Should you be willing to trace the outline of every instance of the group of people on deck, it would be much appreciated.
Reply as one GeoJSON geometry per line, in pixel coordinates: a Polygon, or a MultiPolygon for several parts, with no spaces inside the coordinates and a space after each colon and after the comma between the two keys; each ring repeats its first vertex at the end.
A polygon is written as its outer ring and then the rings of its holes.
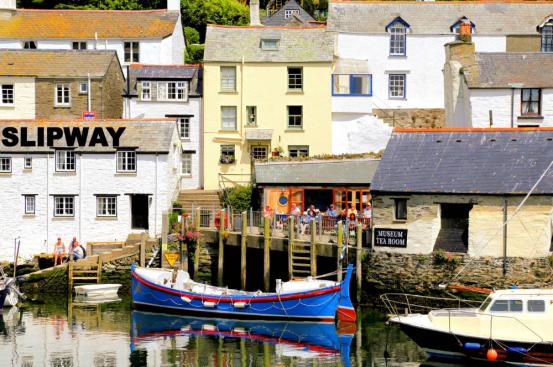
{"type": "Polygon", "coordinates": [[[58,265],[58,261],[61,266],[64,258],[70,255],[72,256],[73,260],[77,260],[82,259],[86,257],[86,251],[82,245],[78,241],[74,236],[69,247],[69,251],[71,251],[71,255],[67,253],[65,245],[59,236],[55,245],[54,246],[54,266],[58,265]]]}

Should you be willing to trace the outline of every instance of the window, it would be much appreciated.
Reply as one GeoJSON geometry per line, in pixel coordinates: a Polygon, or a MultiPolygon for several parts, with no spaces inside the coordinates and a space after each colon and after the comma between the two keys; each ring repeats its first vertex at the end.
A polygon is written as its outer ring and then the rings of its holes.
{"type": "Polygon", "coordinates": [[[257,115],[256,106],[246,106],[247,118],[247,125],[252,126],[256,126],[257,124],[257,115]]]}
{"type": "Polygon", "coordinates": [[[309,147],[307,146],[290,146],[288,147],[289,157],[308,157],[309,155],[309,147]]]}
{"type": "Polygon", "coordinates": [[[230,163],[234,163],[235,159],[235,146],[233,145],[221,145],[221,150],[220,163],[226,164],[230,163]]]}
{"type": "Polygon", "coordinates": [[[181,174],[185,176],[191,176],[192,174],[192,154],[188,153],[183,153],[182,156],[182,170],[181,174]]]}
{"type": "Polygon", "coordinates": [[[251,155],[252,159],[257,160],[266,160],[268,156],[268,147],[266,146],[252,146],[251,149],[251,155]]]}
{"type": "Polygon", "coordinates": [[[57,84],[56,87],[56,96],[55,105],[58,106],[69,106],[71,101],[70,84],[57,84]]]}
{"type": "Polygon", "coordinates": [[[117,166],[116,168],[117,172],[136,172],[136,151],[117,151],[116,155],[117,159],[117,166]]]}
{"type": "Polygon", "coordinates": [[[96,200],[97,206],[97,217],[117,217],[117,196],[97,196],[96,200]]]}
{"type": "Polygon", "coordinates": [[[300,67],[289,67],[288,70],[288,89],[291,90],[301,90],[303,87],[303,83],[302,68],[300,67]]]}
{"type": "Polygon", "coordinates": [[[278,50],[279,44],[279,40],[275,39],[262,39],[261,42],[261,48],[264,50],[278,50]]]}
{"type": "Polygon", "coordinates": [[[372,96],[372,75],[368,74],[335,74],[332,81],[333,91],[332,90],[333,95],[362,96],[372,96]]]}
{"type": "Polygon", "coordinates": [[[79,84],[79,94],[87,94],[88,92],[88,83],[86,82],[82,82],[80,83],[79,84]]]}
{"type": "Polygon", "coordinates": [[[397,99],[405,98],[405,90],[406,74],[389,74],[389,98],[399,98],[397,99]]]}
{"type": "Polygon", "coordinates": [[[34,41],[24,41],[23,46],[24,49],[37,49],[36,42],[34,41]]]}
{"type": "Polygon", "coordinates": [[[528,312],[545,312],[545,301],[543,300],[528,300],[527,304],[527,308],[528,312]]]}
{"type": "Polygon", "coordinates": [[[553,52],[553,24],[549,24],[551,25],[546,25],[542,27],[541,32],[541,51],[544,52],[553,52]]]}
{"type": "Polygon", "coordinates": [[[137,63],[140,61],[139,58],[139,42],[124,42],[124,62],[130,63],[135,62],[133,63],[137,63]]]}
{"type": "Polygon", "coordinates": [[[390,56],[402,56],[406,55],[406,27],[401,24],[396,24],[388,28],[390,35],[390,56]]]}
{"type": "Polygon", "coordinates": [[[10,157],[0,157],[0,172],[7,173],[11,172],[11,162],[12,162],[10,157]]]}
{"type": "Polygon", "coordinates": [[[75,50],[86,50],[87,48],[87,42],[75,41],[73,42],[72,43],[72,49],[75,50]]]}
{"type": "Polygon", "coordinates": [[[3,84],[1,85],[2,97],[2,105],[10,105],[14,104],[14,86],[11,84],[3,84]]]}
{"type": "Polygon", "coordinates": [[[237,127],[237,120],[236,122],[237,117],[237,113],[236,106],[222,106],[221,108],[222,130],[231,131],[236,131],[237,127]]]}
{"type": "Polygon", "coordinates": [[[35,209],[36,205],[35,196],[33,195],[24,195],[24,213],[27,214],[35,214],[35,209]]]}
{"type": "Polygon", "coordinates": [[[141,100],[151,100],[151,84],[150,82],[142,81],[141,84],[141,100]]]}
{"type": "Polygon", "coordinates": [[[520,300],[496,300],[490,309],[490,311],[495,312],[522,312],[523,304],[524,303],[520,300]]]}
{"type": "Polygon", "coordinates": [[[233,66],[229,67],[222,67],[224,66],[220,67],[221,81],[221,90],[224,91],[236,91],[236,67],[233,66]]]}
{"type": "Polygon", "coordinates": [[[24,169],[32,169],[32,157],[25,157],[24,160],[24,169]]]}
{"type": "Polygon", "coordinates": [[[168,83],[167,84],[167,99],[170,100],[185,100],[186,98],[185,82],[170,82],[168,83]]]}
{"type": "Polygon", "coordinates": [[[56,171],[66,172],[69,171],[75,171],[76,167],[75,152],[70,150],[58,150],[55,152],[56,164],[56,171]]]}
{"type": "Polygon", "coordinates": [[[177,121],[179,130],[180,138],[183,139],[190,139],[190,119],[188,118],[177,118],[177,121]]]}
{"type": "Polygon", "coordinates": [[[407,199],[394,199],[394,212],[395,220],[406,220],[407,218],[407,199]]]}
{"type": "Polygon", "coordinates": [[[54,196],[54,217],[74,217],[74,196],[54,196]]]}
{"type": "Polygon", "coordinates": [[[541,111],[541,89],[521,89],[521,115],[539,115],[541,111]]]}
{"type": "Polygon", "coordinates": [[[299,129],[303,128],[302,127],[302,114],[303,110],[302,106],[287,106],[288,112],[288,128],[299,129]]]}
{"type": "Polygon", "coordinates": [[[299,9],[285,9],[284,14],[284,18],[287,19],[291,18],[294,15],[299,15],[300,13],[299,9]]]}

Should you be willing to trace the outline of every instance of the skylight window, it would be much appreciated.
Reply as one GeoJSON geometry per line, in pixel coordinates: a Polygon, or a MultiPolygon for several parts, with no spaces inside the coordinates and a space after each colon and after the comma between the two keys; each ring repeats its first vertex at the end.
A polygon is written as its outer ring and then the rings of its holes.
{"type": "Polygon", "coordinates": [[[261,48],[264,50],[277,50],[279,45],[279,40],[277,39],[262,39],[261,42],[261,48]]]}

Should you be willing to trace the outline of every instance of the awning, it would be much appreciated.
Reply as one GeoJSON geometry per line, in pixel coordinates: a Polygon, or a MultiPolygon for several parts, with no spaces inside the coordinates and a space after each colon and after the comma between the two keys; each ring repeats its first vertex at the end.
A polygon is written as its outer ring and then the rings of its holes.
{"type": "Polygon", "coordinates": [[[245,134],[246,140],[272,140],[272,135],[273,131],[274,130],[270,129],[249,128],[245,130],[245,134]]]}
{"type": "Polygon", "coordinates": [[[370,70],[369,65],[367,60],[345,59],[339,58],[335,60],[333,74],[371,74],[370,70]]]}

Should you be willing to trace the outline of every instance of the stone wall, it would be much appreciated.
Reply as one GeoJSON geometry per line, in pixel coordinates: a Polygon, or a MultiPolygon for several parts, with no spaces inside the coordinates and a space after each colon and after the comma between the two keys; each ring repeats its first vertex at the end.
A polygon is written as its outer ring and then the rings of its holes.
{"type": "Polygon", "coordinates": [[[441,128],[444,126],[445,116],[445,109],[438,108],[430,109],[380,109],[374,108],[373,111],[374,115],[382,120],[389,125],[395,128],[441,128]]]}
{"type": "Polygon", "coordinates": [[[96,101],[96,108],[93,103],[93,111],[97,111],[97,115],[101,118],[117,119],[123,117],[123,95],[122,97],[125,81],[119,64],[114,57],[104,78],[102,91],[103,95],[101,101],[96,101]],[[97,109],[101,106],[101,110],[97,109]]]}
{"type": "Polygon", "coordinates": [[[520,286],[541,288],[553,286],[553,256],[531,259],[516,257],[507,258],[507,274],[503,276],[503,259],[490,257],[475,258],[467,256],[449,256],[441,253],[432,255],[414,255],[378,252],[372,252],[363,260],[363,270],[364,278],[363,289],[364,293],[390,292],[431,293],[437,291],[440,284],[458,284],[471,287],[490,288],[508,288],[515,284],[520,286]],[[459,276],[454,276],[464,269],[459,276]]]}

